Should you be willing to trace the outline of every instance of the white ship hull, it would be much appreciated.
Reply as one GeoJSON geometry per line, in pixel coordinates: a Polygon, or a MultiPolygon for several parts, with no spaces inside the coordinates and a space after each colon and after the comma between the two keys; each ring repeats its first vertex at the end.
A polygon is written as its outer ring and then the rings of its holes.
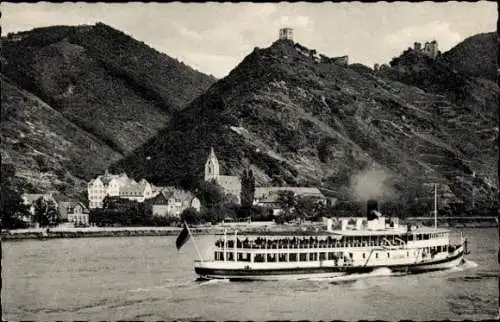
{"type": "Polygon", "coordinates": [[[389,262],[385,264],[350,266],[334,266],[328,261],[321,261],[302,263],[282,263],[264,263],[256,265],[246,265],[236,262],[198,261],[195,265],[195,270],[201,279],[218,279],[241,280],[290,280],[334,278],[354,274],[363,274],[372,273],[375,269],[386,268],[394,272],[413,273],[420,273],[430,271],[443,270],[458,266],[463,260],[463,249],[459,248],[455,252],[447,254],[447,256],[434,259],[415,261],[395,264],[389,262]]]}

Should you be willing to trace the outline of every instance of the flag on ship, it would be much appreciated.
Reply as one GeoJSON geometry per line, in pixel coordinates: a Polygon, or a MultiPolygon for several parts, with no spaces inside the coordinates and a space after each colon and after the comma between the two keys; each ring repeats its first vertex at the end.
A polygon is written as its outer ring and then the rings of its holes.
{"type": "Polygon", "coordinates": [[[186,222],[184,222],[184,224],[183,229],[179,235],[176,240],[176,246],[177,250],[181,250],[179,249],[189,240],[190,236],[189,229],[187,226],[186,222]]]}

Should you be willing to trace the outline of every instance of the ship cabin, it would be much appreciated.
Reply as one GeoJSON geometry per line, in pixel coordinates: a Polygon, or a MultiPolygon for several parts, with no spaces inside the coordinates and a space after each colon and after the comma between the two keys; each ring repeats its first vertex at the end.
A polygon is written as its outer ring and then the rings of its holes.
{"type": "Polygon", "coordinates": [[[403,230],[403,226],[379,230],[363,230],[349,229],[304,235],[299,232],[282,233],[278,235],[246,235],[240,236],[236,234],[226,235],[215,242],[216,247],[214,257],[216,261],[269,262],[293,262],[323,260],[334,260],[352,257],[352,252],[369,252],[373,250],[388,250],[421,249],[430,253],[438,253],[452,251],[449,239],[449,231],[445,229],[423,227],[403,230]]]}

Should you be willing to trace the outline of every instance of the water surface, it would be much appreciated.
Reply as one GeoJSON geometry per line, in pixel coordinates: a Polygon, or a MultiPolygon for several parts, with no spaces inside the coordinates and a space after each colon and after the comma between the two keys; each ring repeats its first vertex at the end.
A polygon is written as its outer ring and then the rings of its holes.
{"type": "MultiPolygon", "coordinates": [[[[197,281],[192,264],[196,253],[190,241],[179,253],[175,248],[175,237],[88,238],[74,239],[31,240],[2,243],[2,308],[4,320],[167,320],[178,319],[253,320],[290,319],[327,320],[336,319],[347,320],[374,319],[391,320],[484,319],[495,318],[498,313],[498,229],[465,229],[464,233],[469,239],[470,254],[466,265],[452,270],[414,275],[394,276],[384,268],[366,276],[357,276],[332,280],[251,282],[197,281]]],[[[211,236],[196,237],[199,248],[207,255],[215,238],[211,236]]]]}

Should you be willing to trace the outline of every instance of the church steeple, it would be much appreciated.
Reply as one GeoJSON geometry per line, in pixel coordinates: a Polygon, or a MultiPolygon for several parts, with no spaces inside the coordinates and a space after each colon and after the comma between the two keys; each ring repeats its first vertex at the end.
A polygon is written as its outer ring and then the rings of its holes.
{"type": "Polygon", "coordinates": [[[213,147],[211,147],[210,153],[206,162],[205,167],[205,181],[208,181],[213,179],[217,180],[217,179],[219,175],[219,163],[214,151],[213,147]]]}

